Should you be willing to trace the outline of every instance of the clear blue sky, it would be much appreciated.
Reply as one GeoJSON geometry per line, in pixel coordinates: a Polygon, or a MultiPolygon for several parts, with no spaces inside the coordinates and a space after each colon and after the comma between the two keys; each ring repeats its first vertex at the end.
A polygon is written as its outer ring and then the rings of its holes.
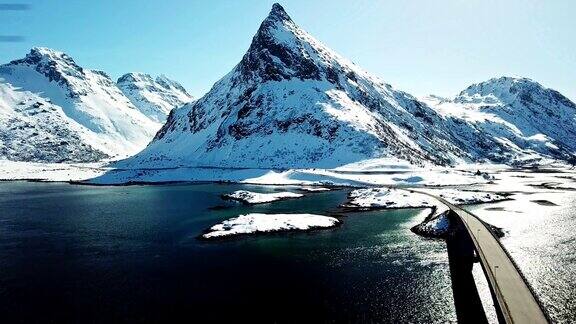
{"type": "MultiPolygon", "coordinates": [[[[576,101],[576,1],[491,0],[415,1],[284,0],[279,1],[298,24],[328,46],[392,85],[415,95],[435,94],[451,96],[472,83],[503,75],[525,76],[556,89],[576,101]]],[[[82,1],[56,0],[30,0],[31,9],[23,12],[0,11],[0,35],[23,35],[26,41],[15,43],[0,43],[0,63],[23,57],[32,46],[47,46],[67,52],[82,66],[107,71],[114,79],[125,72],[138,71],[166,75],[179,81],[195,95],[201,95],[241,59],[261,21],[267,16],[273,1],[260,0],[166,1],[116,0],[82,1]]]]}

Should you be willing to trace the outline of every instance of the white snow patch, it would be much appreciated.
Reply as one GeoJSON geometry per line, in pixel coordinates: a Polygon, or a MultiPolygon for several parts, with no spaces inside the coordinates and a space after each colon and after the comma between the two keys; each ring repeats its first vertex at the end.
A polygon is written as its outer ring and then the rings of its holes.
{"type": "Polygon", "coordinates": [[[440,213],[440,215],[418,225],[418,231],[421,233],[425,233],[429,235],[439,236],[444,234],[448,231],[450,226],[450,222],[446,212],[440,213]]]}
{"type": "MultiPolygon", "coordinates": [[[[352,191],[349,196],[349,201],[346,206],[348,207],[369,208],[423,208],[436,206],[439,209],[446,209],[441,203],[434,198],[411,190],[387,188],[366,188],[352,191]]],[[[473,191],[466,191],[454,189],[417,189],[445,199],[452,204],[464,204],[485,203],[503,200],[507,198],[497,193],[473,191]]]]}
{"type": "Polygon", "coordinates": [[[471,204],[486,203],[500,201],[508,199],[504,196],[493,192],[472,191],[453,189],[448,189],[445,188],[441,189],[424,189],[420,191],[423,191],[445,199],[451,203],[456,205],[465,204],[471,204]]]}
{"type": "Polygon", "coordinates": [[[358,189],[351,192],[349,196],[349,201],[346,206],[348,207],[371,208],[419,208],[432,207],[439,204],[434,198],[424,195],[410,192],[405,190],[386,188],[368,188],[364,189],[358,189]]]}
{"type": "Polygon", "coordinates": [[[335,218],[326,216],[311,214],[266,214],[250,213],[252,214],[243,215],[227,220],[210,228],[208,233],[201,235],[206,239],[227,237],[237,235],[241,235],[259,233],[264,233],[299,230],[302,231],[320,228],[329,228],[337,225],[341,222],[335,218]]]}
{"type": "Polygon", "coordinates": [[[449,208],[438,200],[424,193],[426,193],[441,197],[453,204],[462,204],[485,203],[506,200],[505,196],[489,192],[464,191],[450,188],[436,189],[418,189],[421,193],[407,189],[381,188],[368,188],[353,190],[349,196],[349,200],[345,207],[364,209],[373,208],[432,208],[433,214],[426,215],[424,221],[412,229],[421,235],[435,237],[441,237],[446,234],[450,226],[450,222],[448,216],[449,208]]]}
{"type": "Polygon", "coordinates": [[[310,192],[318,192],[331,191],[331,189],[330,188],[315,186],[305,186],[298,189],[310,192]]]}
{"type": "Polygon", "coordinates": [[[303,196],[302,194],[289,192],[262,193],[258,193],[244,190],[240,190],[232,193],[224,195],[224,198],[229,199],[240,201],[244,203],[251,204],[267,203],[289,198],[298,198],[303,196]]]}
{"type": "Polygon", "coordinates": [[[102,162],[92,163],[44,163],[22,162],[0,160],[0,180],[34,180],[54,182],[77,181],[82,181],[97,177],[111,170],[105,166],[106,164],[102,162]]]}

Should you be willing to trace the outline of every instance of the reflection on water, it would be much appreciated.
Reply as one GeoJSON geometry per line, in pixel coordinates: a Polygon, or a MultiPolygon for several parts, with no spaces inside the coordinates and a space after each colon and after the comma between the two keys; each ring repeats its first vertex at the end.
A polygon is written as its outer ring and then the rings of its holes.
{"type": "Polygon", "coordinates": [[[92,187],[21,182],[0,184],[0,313],[8,317],[28,321],[149,321],[210,318],[216,320],[230,319],[314,321],[442,322],[455,319],[444,243],[420,238],[410,232],[409,228],[424,217],[414,210],[340,214],[345,222],[340,228],[316,232],[252,237],[218,242],[203,242],[196,239],[202,230],[224,219],[246,212],[284,213],[289,212],[338,213],[337,207],[346,198],[346,191],[314,193],[304,198],[250,207],[232,204],[232,209],[211,210],[207,208],[223,204],[218,195],[242,188],[269,192],[276,189],[235,185],[190,185],[111,187],[92,187]]]}

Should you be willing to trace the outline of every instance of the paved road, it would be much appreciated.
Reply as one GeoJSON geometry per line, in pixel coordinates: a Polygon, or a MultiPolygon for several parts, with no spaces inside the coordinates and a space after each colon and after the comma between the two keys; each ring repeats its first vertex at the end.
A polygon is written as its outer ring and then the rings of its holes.
{"type": "Polygon", "coordinates": [[[508,323],[549,323],[543,311],[532,292],[517,268],[498,240],[481,220],[473,214],[462,209],[454,205],[439,197],[423,192],[419,192],[434,197],[447,206],[459,216],[467,229],[475,246],[481,260],[481,263],[489,283],[493,290],[504,319],[508,323]]]}

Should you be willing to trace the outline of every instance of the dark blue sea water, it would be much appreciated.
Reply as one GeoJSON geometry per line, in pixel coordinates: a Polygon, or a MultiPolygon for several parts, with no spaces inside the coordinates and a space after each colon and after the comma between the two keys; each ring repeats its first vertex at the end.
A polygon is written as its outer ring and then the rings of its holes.
{"type": "Polygon", "coordinates": [[[416,210],[344,213],[336,207],[346,199],[346,190],[310,194],[306,198],[256,206],[229,204],[229,209],[209,210],[214,206],[223,205],[220,194],[240,189],[249,189],[264,192],[279,188],[216,184],[114,187],[95,187],[50,183],[0,182],[0,311],[3,321],[18,322],[191,322],[209,319],[214,321],[247,320],[254,322],[318,321],[391,322],[443,322],[455,319],[444,243],[420,238],[409,231],[410,226],[420,221],[422,216],[416,210]],[[195,239],[205,228],[230,217],[249,212],[338,214],[344,221],[343,226],[333,230],[252,237],[215,242],[205,242],[195,239]]]}

